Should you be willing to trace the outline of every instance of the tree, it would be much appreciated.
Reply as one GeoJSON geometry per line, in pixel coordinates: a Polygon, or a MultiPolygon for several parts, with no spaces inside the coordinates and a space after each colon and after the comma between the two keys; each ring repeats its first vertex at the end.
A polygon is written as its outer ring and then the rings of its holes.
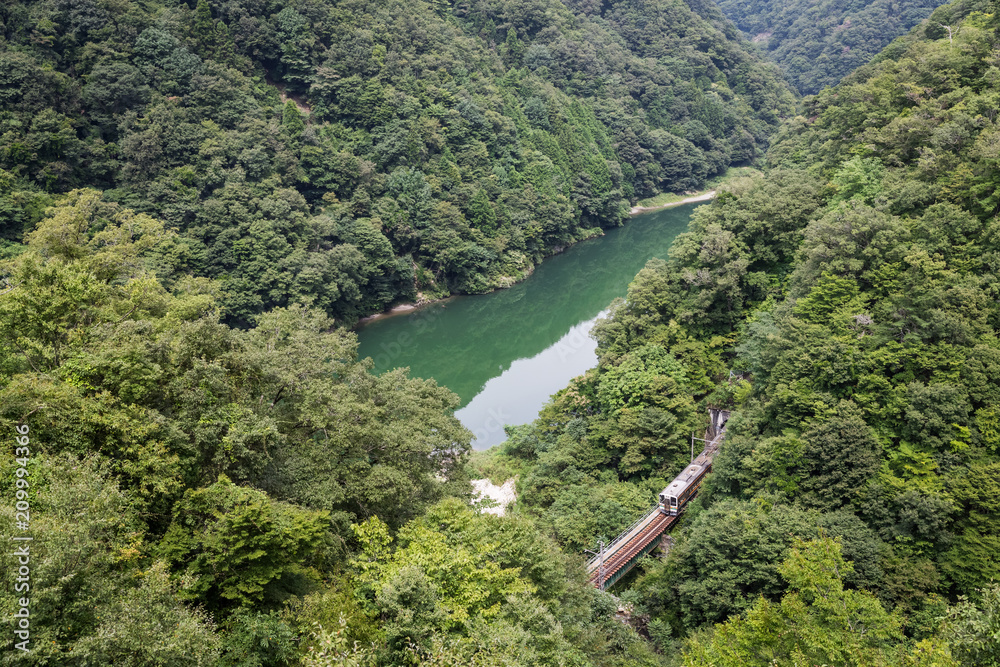
{"type": "Polygon", "coordinates": [[[718,665],[787,665],[820,664],[863,665],[885,664],[892,644],[902,639],[899,619],[886,611],[871,592],[844,589],[843,577],[852,571],[851,563],[842,559],[840,542],[823,537],[808,542],[798,541],[778,570],[788,583],[790,591],[776,604],[762,598],[744,616],[716,626],[713,634],[703,639],[699,637],[689,640],[684,651],[684,665],[718,665]]]}
{"type": "Polygon", "coordinates": [[[351,526],[362,548],[354,563],[364,603],[385,632],[386,652],[382,659],[391,664],[401,664],[414,650],[432,665],[439,650],[460,660],[456,664],[491,664],[502,655],[520,665],[559,663],[575,653],[550,607],[564,590],[566,573],[552,547],[547,545],[535,528],[523,520],[476,513],[454,498],[432,506],[425,516],[405,526],[393,540],[384,524],[376,518],[351,526]]]}
{"type": "Polygon", "coordinates": [[[1000,663],[1000,585],[994,583],[977,591],[978,595],[972,599],[966,596],[961,596],[959,602],[949,610],[942,634],[948,637],[954,653],[962,666],[997,667],[1000,663]]]}
{"type": "Polygon", "coordinates": [[[659,345],[643,345],[619,359],[617,364],[604,368],[599,378],[597,394],[607,419],[596,423],[595,434],[606,439],[611,448],[619,451],[619,472],[626,477],[675,467],[678,450],[682,450],[687,437],[699,424],[689,395],[683,367],[676,358],[659,345]]]}
{"type": "Polygon", "coordinates": [[[289,100],[285,102],[282,113],[282,127],[285,132],[294,139],[299,137],[305,128],[305,123],[302,116],[293,100],[289,100]]]}
{"type": "Polygon", "coordinates": [[[208,615],[200,608],[191,609],[177,601],[177,583],[172,581],[164,562],[156,562],[145,574],[139,587],[126,592],[102,609],[101,622],[93,635],[84,638],[73,647],[72,651],[95,661],[127,667],[180,667],[184,665],[207,667],[217,665],[220,652],[220,640],[208,615]]]}
{"type": "Polygon", "coordinates": [[[479,189],[476,193],[469,205],[469,221],[473,228],[481,230],[486,234],[491,235],[496,231],[497,219],[496,213],[485,192],[483,189],[479,189]]]}
{"type": "Polygon", "coordinates": [[[841,402],[838,416],[812,426],[802,437],[805,443],[802,458],[802,474],[800,486],[805,495],[802,499],[808,504],[828,509],[835,509],[845,504],[850,504],[862,495],[865,487],[881,467],[881,449],[873,431],[865,422],[859,410],[851,402],[841,402]]]}
{"type": "Polygon", "coordinates": [[[175,504],[173,520],[158,550],[170,565],[186,579],[181,595],[218,610],[274,604],[283,600],[293,590],[317,575],[312,567],[320,562],[329,517],[327,513],[306,510],[270,499],[262,492],[237,486],[224,476],[206,489],[186,491],[183,498],[175,504]]]}
{"type": "Polygon", "coordinates": [[[195,10],[194,22],[192,32],[193,37],[197,45],[198,50],[202,55],[209,56],[213,55],[216,47],[216,27],[208,0],[198,0],[195,10]]]}
{"type": "Polygon", "coordinates": [[[840,168],[834,175],[832,181],[838,190],[837,198],[841,200],[849,200],[856,199],[871,205],[882,191],[882,180],[884,176],[885,170],[882,164],[878,159],[855,156],[841,164],[840,168]]]}
{"type": "Polygon", "coordinates": [[[505,59],[510,67],[520,67],[524,54],[524,48],[523,44],[518,37],[517,33],[513,27],[510,27],[507,33],[504,48],[505,59]]]}
{"type": "Polygon", "coordinates": [[[745,612],[761,597],[775,603],[787,589],[787,579],[781,575],[780,566],[796,542],[814,535],[818,528],[836,537],[843,546],[838,548],[854,561],[854,567],[841,573],[849,587],[877,587],[884,577],[880,565],[880,542],[876,534],[855,516],[847,512],[819,513],[784,503],[775,503],[765,497],[746,501],[727,499],[715,503],[694,518],[690,531],[676,543],[664,568],[653,572],[637,586],[648,600],[646,605],[651,615],[677,628],[694,629],[706,623],[716,623],[745,612]]]}
{"type": "Polygon", "coordinates": [[[951,487],[952,494],[963,510],[955,529],[956,535],[953,546],[941,556],[941,568],[953,582],[959,592],[964,592],[989,585],[993,581],[1000,578],[1000,561],[997,556],[1000,545],[1000,510],[1000,463],[974,464],[953,477],[951,487]]]}
{"type": "MultiPolygon", "coordinates": [[[[33,428],[29,433],[31,454],[27,477],[14,476],[14,459],[7,457],[2,466],[3,492],[15,498],[16,480],[28,481],[32,534],[47,536],[28,543],[30,558],[30,591],[15,591],[16,568],[8,568],[1,576],[0,606],[8,616],[14,614],[22,597],[30,598],[30,654],[23,656],[16,650],[5,651],[0,663],[5,665],[38,664],[49,662],[65,663],[68,655],[82,664],[118,664],[130,666],[178,667],[182,665],[215,666],[221,646],[212,620],[203,610],[188,607],[177,598],[178,587],[162,562],[142,560],[148,548],[144,522],[137,503],[115,482],[109,461],[99,455],[46,454],[33,428]]],[[[12,503],[0,509],[0,534],[8,544],[21,545],[11,538],[24,535],[24,531],[15,529],[15,510],[12,503]]]]}

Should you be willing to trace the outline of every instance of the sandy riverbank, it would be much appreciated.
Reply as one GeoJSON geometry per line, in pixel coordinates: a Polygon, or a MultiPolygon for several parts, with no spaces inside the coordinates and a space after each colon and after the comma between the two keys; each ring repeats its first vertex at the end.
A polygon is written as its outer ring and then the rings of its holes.
{"type": "Polygon", "coordinates": [[[713,190],[703,194],[686,198],[682,200],[657,206],[649,207],[635,206],[630,209],[630,214],[635,215],[681,205],[706,201],[711,200],[715,195],[717,191],[713,190]]]}
{"type": "Polygon", "coordinates": [[[396,306],[387,311],[377,313],[363,317],[358,320],[357,324],[363,324],[377,319],[407,313],[420,307],[416,304],[408,303],[396,306]]]}

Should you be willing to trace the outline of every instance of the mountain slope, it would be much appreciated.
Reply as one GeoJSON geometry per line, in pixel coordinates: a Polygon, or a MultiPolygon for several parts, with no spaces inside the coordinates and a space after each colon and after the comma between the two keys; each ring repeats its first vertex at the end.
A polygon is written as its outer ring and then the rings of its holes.
{"type": "Polygon", "coordinates": [[[902,35],[928,16],[940,4],[940,0],[905,0],[901,2],[890,0],[822,0],[815,2],[800,0],[721,0],[718,6],[745,33],[765,50],[786,72],[788,78],[802,94],[814,94],[824,87],[835,84],[849,73],[875,56],[896,37],[902,35]]]}
{"type": "Polygon", "coordinates": [[[1000,524],[1000,395],[996,380],[1000,371],[1000,137],[998,129],[1000,15],[994,2],[957,1],[934,11],[930,27],[898,39],[869,64],[807,101],[804,115],[784,123],[768,153],[766,173],[722,186],[713,202],[694,211],[689,231],[675,239],[668,260],[653,260],[636,276],[625,299],[595,328],[600,364],[556,395],[534,424],[517,428],[492,464],[520,472],[519,503],[570,549],[592,549],[637,519],[687,461],[691,433],[704,427],[706,405],[732,408],[726,439],[700,496],[688,509],[666,563],[651,563],[623,598],[636,602],[634,613],[665,650],[683,639],[688,665],[887,664],[983,665],[998,654],[995,628],[1000,524]],[[848,609],[853,626],[830,615],[833,608],[848,609]]]}
{"type": "Polygon", "coordinates": [[[102,190],[105,199],[155,216],[183,234],[172,253],[162,258],[161,278],[185,272],[220,279],[228,321],[245,326],[263,309],[295,303],[314,304],[344,323],[417,293],[482,292],[518,279],[551,250],[623,222],[629,202],[661,191],[695,188],[728,165],[758,159],[781,116],[791,113],[793,98],[771,65],[762,63],[715,10],[694,10],[678,0],[568,5],[556,0],[457,3],[396,0],[353,2],[100,3],[82,0],[74,5],[52,1],[6,4],[2,11],[0,163],[6,174],[3,238],[17,242],[52,196],[81,186],[102,190]]]}

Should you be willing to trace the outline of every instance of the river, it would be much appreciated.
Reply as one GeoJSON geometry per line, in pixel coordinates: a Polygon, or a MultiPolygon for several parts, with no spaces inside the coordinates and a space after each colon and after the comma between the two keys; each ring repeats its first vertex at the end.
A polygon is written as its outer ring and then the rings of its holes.
{"type": "Polygon", "coordinates": [[[587,335],[594,322],[615,298],[624,296],[629,283],[651,257],[665,257],[673,240],[686,226],[696,204],[658,210],[632,218],[625,226],[607,231],[604,236],[584,241],[542,262],[528,279],[508,289],[484,295],[456,297],[403,314],[367,322],[358,332],[360,357],[373,357],[376,373],[408,365],[411,376],[433,378],[459,395],[462,407],[454,414],[474,435],[474,449],[487,449],[505,440],[503,425],[532,422],[549,397],[575,377],[596,365],[596,342],[587,335]]]}

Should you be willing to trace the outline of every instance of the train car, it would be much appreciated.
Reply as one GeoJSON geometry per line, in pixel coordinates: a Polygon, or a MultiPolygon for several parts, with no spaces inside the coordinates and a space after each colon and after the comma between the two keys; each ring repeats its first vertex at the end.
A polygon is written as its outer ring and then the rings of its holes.
{"type": "Polygon", "coordinates": [[[677,516],[685,505],[697,492],[706,474],[711,471],[712,459],[705,461],[702,456],[700,458],[684,469],[659,495],[659,507],[661,512],[671,516],[677,516]]]}

